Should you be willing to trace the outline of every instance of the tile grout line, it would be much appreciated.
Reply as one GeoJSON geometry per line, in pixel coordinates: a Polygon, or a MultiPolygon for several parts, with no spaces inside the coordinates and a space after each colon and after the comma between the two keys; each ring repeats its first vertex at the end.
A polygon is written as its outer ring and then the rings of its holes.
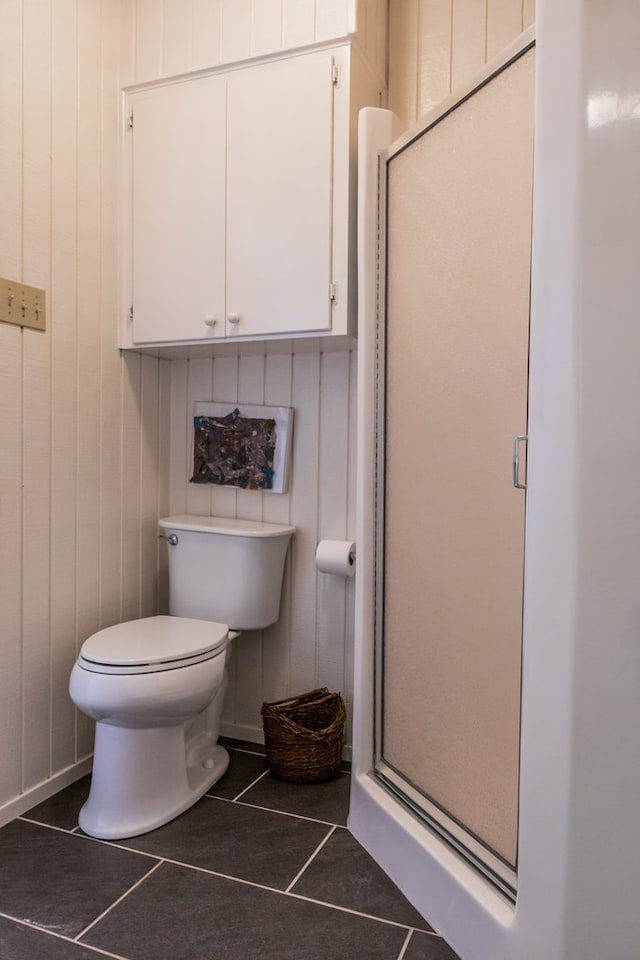
{"type": "Polygon", "coordinates": [[[75,836],[82,840],[100,844],[110,847],[119,849],[123,849],[137,854],[148,859],[153,859],[157,861],[158,866],[164,858],[157,854],[153,854],[147,851],[137,849],[123,844],[117,840],[110,840],[96,837],[80,832],[80,828],[76,827],[71,830],[39,821],[31,820],[23,816],[16,818],[40,827],[62,833],[68,836],[75,836]]]}
{"type": "MultiPolygon", "coordinates": [[[[76,942],[73,938],[30,922],[12,916],[0,911],[0,917],[4,918],[22,927],[36,932],[45,936],[49,936],[70,944],[75,944],[76,942]]],[[[130,959],[119,954],[115,954],[102,948],[88,944],[80,944],[84,949],[96,953],[96,955],[109,957],[112,960],[128,960],[130,959]]]]}
{"type": "MultiPolygon", "coordinates": [[[[390,925],[407,930],[407,935],[401,952],[397,960],[403,960],[412,932],[417,931],[437,939],[442,939],[435,931],[426,930],[365,912],[292,892],[292,888],[317,854],[337,829],[346,829],[338,825],[314,820],[310,822],[325,823],[332,828],[303,866],[287,888],[283,890],[185,862],[135,849],[117,841],[107,841],[82,834],[76,834],[66,829],[28,820],[28,822],[69,835],[76,835],[84,839],[131,852],[157,861],[153,867],[82,931],[77,936],[76,941],[44,931],[72,942],[79,942],[79,938],[83,936],[119,903],[123,900],[156,870],[163,862],[242,884],[279,895],[288,897],[390,925]]],[[[274,811],[269,808],[256,808],[294,817],[298,815],[274,811]]],[[[106,954],[119,960],[128,960],[117,955],[106,954]]],[[[17,918],[7,917],[13,921],[17,918]]],[[[89,943],[81,945],[90,947],[89,943]]],[[[92,947],[95,951],[101,948],[92,947]]],[[[299,818],[307,820],[312,818],[299,818]]]]}
{"type": "Polygon", "coordinates": [[[343,829],[347,829],[346,825],[333,823],[332,821],[309,817],[303,815],[275,809],[271,807],[263,806],[245,801],[237,801],[237,798],[231,800],[227,798],[206,794],[207,799],[211,799],[233,804],[237,802],[241,805],[246,806],[250,808],[310,822],[343,829]]]}
{"type": "Polygon", "coordinates": [[[440,939],[439,935],[429,931],[422,930],[398,921],[392,920],[369,913],[320,900],[292,892],[284,892],[283,890],[282,895],[294,898],[304,902],[311,903],[352,915],[361,917],[406,930],[411,933],[415,930],[440,939]]]}
{"type": "MultiPolygon", "coordinates": [[[[118,960],[128,959],[82,942],[80,938],[84,936],[164,863],[171,864],[256,888],[282,896],[288,897],[352,915],[361,917],[404,929],[406,934],[397,960],[404,959],[415,930],[440,940],[438,933],[343,906],[292,892],[293,888],[327,842],[337,829],[347,829],[341,825],[298,814],[249,803],[240,799],[270,771],[266,770],[231,799],[205,794],[206,798],[231,803],[239,802],[244,806],[330,827],[326,835],[289,884],[284,890],[180,861],[156,855],[130,847],[116,841],[105,841],[80,833],[77,826],[71,829],[31,819],[24,814],[17,818],[36,826],[102,843],[153,859],[157,861],[151,869],[88,925],[73,939],[45,930],[40,931],[71,943],[75,942],[93,951],[118,960]]],[[[8,917],[12,921],[20,923],[16,918],[8,917]]]]}
{"type": "MultiPolygon", "coordinates": [[[[172,865],[254,888],[277,895],[294,899],[352,915],[361,917],[404,929],[410,932],[414,930],[441,939],[437,933],[410,926],[402,922],[391,920],[368,913],[299,894],[250,880],[167,857],[163,857],[155,867],[151,870],[124,894],[119,899],[123,899],[156,869],[163,864],[172,865]]],[[[135,853],[140,853],[134,848],[117,845],[119,849],[123,849],[135,853]]],[[[115,901],[105,913],[109,912],[119,901],[115,901]]],[[[90,926],[97,922],[98,917],[90,926]]]]}
{"type": "MultiPolygon", "coordinates": [[[[137,849],[122,843],[120,840],[112,840],[97,838],[87,834],[77,833],[79,834],[73,834],[83,840],[103,845],[110,848],[118,849],[122,849],[140,856],[157,861],[158,866],[165,858],[158,854],[154,854],[147,851],[137,849]]],[[[121,838],[126,840],[132,838],[121,838]]]]}
{"type": "Polygon", "coordinates": [[[266,777],[269,771],[267,769],[261,774],[251,783],[240,791],[233,799],[233,803],[237,801],[249,790],[254,786],[261,780],[266,777]]]}
{"type": "Polygon", "coordinates": [[[396,960],[402,960],[405,956],[408,946],[413,935],[414,930],[410,929],[407,933],[407,935],[402,946],[399,954],[396,960]]]}
{"type": "Polygon", "coordinates": [[[51,824],[31,819],[24,815],[21,815],[15,819],[34,825],[66,834],[70,836],[74,834],[76,827],[69,829],[70,828],[61,827],[51,824]]]}
{"type": "MultiPolygon", "coordinates": [[[[266,753],[261,753],[257,750],[251,750],[246,747],[234,747],[223,744],[225,743],[220,743],[220,746],[224,747],[228,751],[234,751],[234,752],[247,754],[252,756],[256,756],[266,760],[266,753]]],[[[261,745],[256,744],[256,748],[261,745]]]]}
{"type": "Polygon", "coordinates": [[[164,860],[159,860],[150,870],[119,897],[114,902],[89,924],[74,938],[74,942],[80,943],[80,938],[84,936],[101,920],[108,914],[132,892],[136,889],[160,867],[164,860]]]}
{"type": "Polygon", "coordinates": [[[334,825],[304,864],[295,876],[284,892],[288,895],[295,884],[300,878],[307,868],[334,833],[337,827],[334,825]]]}

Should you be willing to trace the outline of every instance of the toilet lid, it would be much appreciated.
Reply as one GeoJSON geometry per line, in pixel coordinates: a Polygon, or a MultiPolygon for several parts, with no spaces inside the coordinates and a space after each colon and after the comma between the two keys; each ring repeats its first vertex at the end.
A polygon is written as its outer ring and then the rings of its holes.
{"type": "Polygon", "coordinates": [[[123,669],[133,669],[141,667],[165,669],[172,664],[176,666],[183,662],[206,659],[225,647],[228,635],[228,626],[220,623],[179,617],[157,616],[123,623],[106,628],[89,637],[83,644],[80,653],[80,660],[88,663],[123,669]]]}

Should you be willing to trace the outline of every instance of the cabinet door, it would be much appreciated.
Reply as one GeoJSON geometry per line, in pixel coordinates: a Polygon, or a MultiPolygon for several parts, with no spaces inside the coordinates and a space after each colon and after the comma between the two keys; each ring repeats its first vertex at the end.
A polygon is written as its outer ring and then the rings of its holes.
{"type": "Polygon", "coordinates": [[[329,295],[331,278],[332,138],[333,92],[331,54],[324,52],[287,59],[239,72],[229,78],[227,144],[227,336],[233,336],[329,330],[331,326],[331,306],[329,295]]]}
{"type": "Polygon", "coordinates": [[[219,334],[224,328],[225,201],[224,189],[225,161],[224,127],[225,83],[218,77],[208,77],[146,91],[132,97],[133,117],[132,185],[132,247],[133,339],[135,343],[197,339],[219,334]]]}

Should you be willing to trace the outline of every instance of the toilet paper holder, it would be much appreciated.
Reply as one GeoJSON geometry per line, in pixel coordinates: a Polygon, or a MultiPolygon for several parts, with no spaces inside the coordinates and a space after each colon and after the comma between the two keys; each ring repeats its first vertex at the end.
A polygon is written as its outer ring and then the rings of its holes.
{"type": "Polygon", "coordinates": [[[319,572],[332,574],[347,577],[351,577],[355,575],[356,545],[354,541],[330,540],[321,540],[317,545],[315,561],[319,572]]]}

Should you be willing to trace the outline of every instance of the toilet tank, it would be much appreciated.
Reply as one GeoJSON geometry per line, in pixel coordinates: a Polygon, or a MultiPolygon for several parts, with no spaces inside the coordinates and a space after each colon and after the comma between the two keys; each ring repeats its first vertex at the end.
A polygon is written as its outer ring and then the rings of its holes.
{"type": "Polygon", "coordinates": [[[270,523],[190,515],[177,515],[159,520],[160,534],[168,539],[169,577],[169,609],[171,615],[221,622],[236,630],[262,629],[278,620],[286,553],[291,536],[295,531],[295,527],[270,523]]]}

